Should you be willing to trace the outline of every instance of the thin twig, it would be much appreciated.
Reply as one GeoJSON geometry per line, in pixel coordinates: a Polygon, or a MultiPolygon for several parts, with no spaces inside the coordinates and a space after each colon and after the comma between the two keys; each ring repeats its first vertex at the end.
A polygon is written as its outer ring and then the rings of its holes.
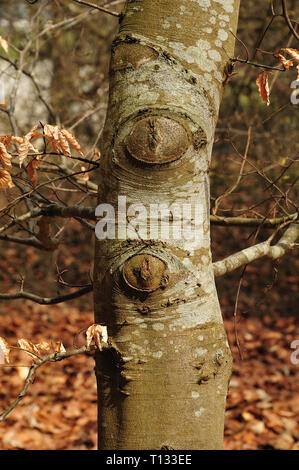
{"type": "Polygon", "coordinates": [[[97,5],[96,4],[81,0],[72,0],[75,2],[81,5],[84,5],[98,10],[116,17],[120,17],[120,13],[113,11],[101,6],[97,5]]]}
{"type": "Polygon", "coordinates": [[[295,29],[294,28],[288,14],[288,8],[287,10],[286,0],[282,0],[282,7],[283,15],[288,26],[291,32],[295,38],[299,41],[299,36],[295,29]]]}
{"type": "Polygon", "coordinates": [[[268,65],[255,63],[244,59],[235,58],[231,58],[233,59],[229,59],[233,62],[238,62],[243,63],[259,68],[273,70],[284,72],[287,70],[284,68],[282,68],[271,66],[268,65]]]}
{"type": "Polygon", "coordinates": [[[223,199],[232,193],[239,185],[244,173],[244,169],[248,154],[250,144],[251,136],[251,127],[249,126],[247,135],[247,139],[245,151],[243,156],[241,165],[238,177],[235,183],[227,190],[215,200],[215,203],[213,211],[213,215],[216,215],[219,206],[222,199],[223,199]]]}

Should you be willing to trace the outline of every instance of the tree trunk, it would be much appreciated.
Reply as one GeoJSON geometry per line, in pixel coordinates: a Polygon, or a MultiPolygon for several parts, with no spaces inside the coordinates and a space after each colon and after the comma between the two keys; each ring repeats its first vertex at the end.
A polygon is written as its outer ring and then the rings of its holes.
{"type": "Polygon", "coordinates": [[[95,297],[95,321],[105,323],[115,348],[97,355],[96,361],[99,401],[99,449],[222,449],[225,403],[231,369],[231,359],[216,292],[210,251],[208,171],[215,129],[225,76],[224,69],[229,57],[233,57],[234,37],[229,31],[236,32],[239,0],[128,0],[118,34],[112,46],[109,105],[101,144],[102,160],[99,177],[99,203],[111,204],[98,207],[97,216],[106,216],[97,224],[94,275],[95,297]],[[172,209],[167,230],[167,207],[172,209]],[[114,209],[117,220],[113,226],[114,209]],[[189,211],[191,223],[187,224],[189,211]]]}

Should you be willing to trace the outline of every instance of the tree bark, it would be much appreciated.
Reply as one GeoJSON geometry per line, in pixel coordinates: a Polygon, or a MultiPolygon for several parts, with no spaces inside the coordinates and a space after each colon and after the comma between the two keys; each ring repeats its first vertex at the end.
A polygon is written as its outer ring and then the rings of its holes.
{"type": "MultiPolygon", "coordinates": [[[[216,291],[210,249],[210,221],[208,170],[225,75],[224,70],[229,58],[233,57],[234,37],[230,32],[236,33],[239,0],[128,0],[118,34],[112,46],[109,105],[101,143],[102,159],[99,175],[99,203],[109,204],[115,209],[116,223],[108,233],[109,239],[96,239],[94,277],[95,305],[95,322],[106,324],[115,348],[97,355],[96,362],[99,402],[99,449],[221,449],[223,445],[224,411],[231,368],[231,356],[226,337],[216,291]],[[192,229],[200,219],[199,236],[192,240],[185,236],[177,237],[178,215],[184,203],[193,210],[192,229]],[[164,212],[150,212],[149,205],[158,203],[173,207],[169,233],[158,231],[166,217],[164,212]],[[118,207],[119,196],[126,197],[127,219],[122,208],[118,207]],[[139,216],[134,218],[134,212],[139,209],[139,216]]],[[[100,221],[96,233],[99,238],[104,225],[100,221]]],[[[104,212],[99,209],[97,215],[103,216],[104,212]]]]}

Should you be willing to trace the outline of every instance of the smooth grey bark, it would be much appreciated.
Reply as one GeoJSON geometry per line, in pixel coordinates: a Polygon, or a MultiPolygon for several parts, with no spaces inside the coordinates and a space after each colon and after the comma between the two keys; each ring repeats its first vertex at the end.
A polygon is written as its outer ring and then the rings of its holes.
{"type": "Polygon", "coordinates": [[[224,71],[228,58],[233,56],[234,38],[230,31],[236,32],[239,2],[234,0],[132,0],[127,2],[124,16],[112,48],[108,113],[101,143],[103,157],[99,173],[99,203],[109,203],[116,211],[116,236],[131,219],[131,227],[122,239],[112,237],[96,241],[94,277],[95,321],[105,323],[115,348],[98,355],[96,362],[99,400],[99,449],[222,449],[225,403],[231,369],[231,358],[216,292],[210,247],[210,219],[208,171],[218,111],[223,89],[224,71]],[[163,211],[148,221],[140,203],[147,208],[155,203],[173,204],[171,229],[177,227],[177,208],[187,204],[195,215],[196,206],[203,211],[190,222],[193,229],[200,220],[201,237],[192,240],[157,231],[166,216],[163,211]],[[126,196],[127,220],[117,208],[120,196],[126,196]]]}

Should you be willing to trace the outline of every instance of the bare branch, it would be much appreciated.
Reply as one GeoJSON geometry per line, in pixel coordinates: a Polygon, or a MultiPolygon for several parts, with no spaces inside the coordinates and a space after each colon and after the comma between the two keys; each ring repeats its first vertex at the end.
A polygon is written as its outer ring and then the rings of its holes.
{"type": "Polygon", "coordinates": [[[38,240],[33,237],[28,238],[24,238],[7,235],[0,235],[0,240],[16,243],[28,246],[32,246],[36,248],[46,250],[47,252],[47,248],[41,244],[38,240]]]}
{"type": "Polygon", "coordinates": [[[24,298],[33,301],[42,305],[51,305],[64,302],[76,298],[80,297],[92,291],[94,285],[90,284],[85,287],[74,292],[51,298],[47,297],[42,297],[25,291],[21,291],[16,293],[0,293],[0,300],[5,300],[20,299],[24,298]]]}
{"type": "Polygon", "coordinates": [[[259,244],[249,247],[226,258],[220,261],[213,263],[214,273],[216,277],[226,274],[240,267],[248,264],[253,261],[262,257],[267,256],[273,259],[276,259],[284,255],[290,249],[294,248],[296,241],[299,236],[299,223],[292,223],[288,228],[280,239],[277,244],[271,246],[269,239],[259,244]]]}
{"type": "Polygon", "coordinates": [[[224,217],[211,215],[210,220],[212,225],[231,226],[244,226],[251,227],[262,226],[266,228],[270,228],[273,227],[278,226],[290,220],[296,220],[299,214],[295,213],[285,217],[275,218],[263,218],[265,219],[257,218],[235,217],[224,217]]]}

